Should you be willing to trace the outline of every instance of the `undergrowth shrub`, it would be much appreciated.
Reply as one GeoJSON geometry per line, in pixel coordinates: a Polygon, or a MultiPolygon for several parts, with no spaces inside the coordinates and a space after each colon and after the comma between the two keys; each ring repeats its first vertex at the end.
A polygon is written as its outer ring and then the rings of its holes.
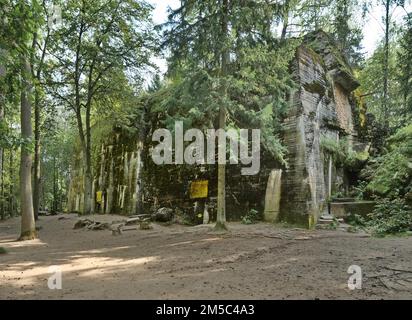
{"type": "Polygon", "coordinates": [[[367,222],[367,226],[369,227],[373,234],[379,236],[383,236],[389,234],[397,234],[405,232],[411,230],[412,226],[412,213],[411,208],[407,206],[404,199],[396,199],[392,200],[386,199],[379,199],[375,207],[374,211],[370,214],[368,216],[370,220],[367,222]]]}
{"type": "Polygon", "coordinates": [[[245,224],[249,225],[250,224],[255,224],[257,222],[258,218],[258,211],[254,209],[251,209],[246,215],[242,217],[242,223],[245,224]]]}

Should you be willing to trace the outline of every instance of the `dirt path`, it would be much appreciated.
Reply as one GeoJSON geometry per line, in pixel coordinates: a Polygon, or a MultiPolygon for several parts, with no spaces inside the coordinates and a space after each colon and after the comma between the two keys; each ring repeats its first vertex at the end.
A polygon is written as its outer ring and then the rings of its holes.
{"type": "MultiPolygon", "coordinates": [[[[225,234],[213,233],[208,226],[186,227],[176,225],[168,227],[155,225],[152,231],[130,231],[118,236],[112,236],[110,231],[72,230],[78,218],[72,214],[58,217],[42,217],[38,224],[42,227],[39,240],[21,243],[12,241],[18,236],[19,220],[15,219],[0,223],[0,246],[7,249],[8,253],[0,256],[0,299],[41,299],[271,299],[412,299],[412,238],[394,238],[378,239],[340,231],[310,231],[277,227],[267,224],[249,226],[230,224],[231,233],[225,234]],[[363,274],[363,290],[349,291],[347,268],[352,265],[361,265],[363,274]],[[63,277],[63,290],[50,290],[47,285],[50,266],[60,266],[63,277]]],[[[120,220],[115,216],[91,217],[100,221],[120,220]]]]}

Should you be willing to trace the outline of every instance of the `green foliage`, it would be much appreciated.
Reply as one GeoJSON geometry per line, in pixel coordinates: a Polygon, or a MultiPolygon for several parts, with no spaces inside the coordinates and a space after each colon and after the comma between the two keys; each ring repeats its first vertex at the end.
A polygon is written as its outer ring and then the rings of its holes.
{"type": "Polygon", "coordinates": [[[286,150],[283,146],[278,136],[281,130],[281,123],[286,114],[287,106],[286,94],[294,87],[294,83],[290,77],[289,64],[294,56],[295,49],[299,42],[290,41],[287,46],[281,46],[275,49],[268,46],[260,45],[241,50],[238,63],[239,68],[234,74],[228,86],[228,94],[233,103],[230,109],[230,119],[234,125],[239,126],[257,128],[261,129],[263,146],[281,165],[286,165],[286,150]]]}
{"type": "Polygon", "coordinates": [[[351,66],[358,65],[364,60],[361,51],[361,42],[363,38],[362,31],[362,26],[359,22],[365,17],[366,9],[357,0],[306,0],[296,1],[290,0],[286,1],[289,5],[289,16],[293,19],[294,25],[294,30],[302,34],[306,34],[312,32],[322,30],[329,33],[335,39],[339,53],[343,53],[351,66]]]}
{"type": "Polygon", "coordinates": [[[34,146],[34,142],[32,138],[25,138],[21,137],[19,130],[18,131],[16,127],[16,123],[8,121],[5,119],[0,120],[0,148],[9,149],[15,150],[21,147],[29,151],[29,152],[33,152],[34,146]]]}
{"type": "Polygon", "coordinates": [[[366,62],[359,74],[359,80],[361,84],[360,90],[364,95],[363,99],[366,104],[369,113],[373,115],[375,122],[369,121],[368,126],[377,128],[377,136],[379,136],[384,140],[388,135],[410,123],[411,113],[407,103],[405,103],[405,94],[409,95],[411,86],[408,82],[412,73],[408,70],[410,62],[406,63],[406,59],[407,51],[403,48],[396,36],[391,36],[390,41],[388,67],[388,91],[387,108],[383,106],[384,95],[383,87],[385,74],[383,66],[385,59],[385,48],[384,43],[381,43],[372,56],[366,62]],[[383,129],[378,127],[388,123],[389,127],[383,129]],[[391,117],[385,116],[387,109],[391,117]]]}
{"type": "Polygon", "coordinates": [[[346,145],[340,141],[326,137],[322,137],[320,144],[321,148],[326,152],[334,156],[334,158],[337,163],[343,162],[343,161],[346,157],[346,145]]]}
{"type": "Polygon", "coordinates": [[[401,34],[400,43],[400,48],[398,54],[399,65],[401,66],[398,77],[400,84],[400,92],[403,97],[403,99],[406,121],[411,121],[412,113],[412,13],[409,13],[405,18],[405,25],[401,34]]]}
{"type": "Polygon", "coordinates": [[[13,128],[12,127],[11,123],[8,122],[6,118],[1,121],[0,119],[0,148],[11,149],[15,149],[22,145],[24,141],[20,136],[18,132],[13,128]]]}
{"type": "Polygon", "coordinates": [[[330,154],[333,158],[334,162],[338,167],[342,167],[351,170],[357,170],[368,160],[369,156],[369,152],[357,152],[349,149],[347,140],[343,139],[337,141],[333,139],[327,137],[323,137],[320,144],[323,151],[330,154]]]}
{"type": "Polygon", "coordinates": [[[334,192],[330,198],[329,200],[328,198],[328,202],[330,202],[334,199],[341,198],[345,197],[345,194],[341,191],[336,191],[338,192],[334,192]]]}
{"type": "Polygon", "coordinates": [[[412,124],[409,125],[399,130],[392,136],[388,138],[388,142],[392,150],[398,148],[399,148],[408,155],[412,155],[412,124]]]}
{"type": "Polygon", "coordinates": [[[367,181],[358,181],[357,185],[353,187],[353,189],[350,194],[350,196],[354,197],[357,200],[364,200],[365,194],[366,194],[366,190],[368,183],[367,181]]]}
{"type": "Polygon", "coordinates": [[[226,104],[228,111],[228,126],[234,128],[261,128],[263,147],[276,159],[282,164],[286,164],[285,160],[286,150],[280,141],[279,135],[281,128],[281,121],[287,109],[285,93],[293,85],[287,68],[292,55],[293,50],[282,50],[270,52],[266,49],[254,48],[260,54],[257,58],[256,54],[244,54],[244,60],[239,62],[239,70],[229,77],[225,78],[227,95],[224,100],[217,89],[222,80],[206,70],[196,69],[181,71],[185,75],[184,79],[177,78],[162,91],[164,99],[154,106],[152,112],[165,113],[164,124],[168,127],[172,128],[176,120],[184,121],[185,127],[212,128],[217,113],[221,104],[226,104]]]}
{"type": "Polygon", "coordinates": [[[353,231],[357,231],[363,229],[368,231],[377,236],[384,236],[390,234],[397,234],[409,231],[412,227],[412,212],[410,207],[405,204],[405,200],[399,198],[392,200],[386,198],[378,199],[374,211],[365,218],[356,214],[350,215],[344,220],[353,227],[353,231]]]}
{"type": "Polygon", "coordinates": [[[331,1],[325,0],[304,0],[302,1],[298,1],[295,10],[295,15],[296,15],[300,25],[300,30],[302,33],[306,33],[322,29],[326,31],[331,31],[332,27],[331,21],[333,18],[333,14],[331,10],[331,1]]]}
{"type": "Polygon", "coordinates": [[[4,247],[0,247],[0,255],[3,254],[7,254],[8,253],[6,249],[4,247]]]}
{"type": "MultiPolygon", "coordinates": [[[[85,158],[89,160],[92,147],[91,138],[91,128],[94,119],[113,119],[114,124],[124,125],[126,105],[130,108],[135,92],[142,89],[144,71],[151,67],[150,59],[155,52],[156,38],[150,16],[153,7],[144,1],[133,0],[117,1],[100,0],[91,2],[84,1],[80,2],[71,0],[61,3],[63,25],[52,37],[52,43],[50,51],[52,51],[50,82],[54,84],[50,90],[55,99],[75,115],[81,144],[86,153],[85,158]]],[[[90,170],[88,162],[85,169],[90,170]]]]}
{"type": "Polygon", "coordinates": [[[367,191],[373,194],[390,197],[393,198],[403,193],[405,186],[410,180],[411,174],[411,169],[409,166],[409,159],[399,150],[395,150],[383,156],[378,158],[374,166],[373,165],[374,170],[371,182],[367,185],[367,191]]]}
{"type": "Polygon", "coordinates": [[[334,217],[332,223],[328,224],[326,227],[326,229],[331,230],[337,230],[337,228],[338,228],[340,224],[338,220],[335,218],[334,217]]]}
{"type": "MultiPolygon", "coordinates": [[[[361,51],[361,44],[363,37],[361,26],[358,24],[353,23],[356,18],[356,11],[361,9],[357,0],[335,0],[333,11],[333,33],[340,50],[348,58],[350,65],[358,65],[362,62],[363,58],[361,51]]],[[[363,10],[362,17],[365,17],[365,10],[363,10]]]]}
{"type": "Polygon", "coordinates": [[[397,199],[393,200],[387,199],[380,199],[377,204],[374,211],[369,216],[370,220],[367,225],[375,235],[380,236],[388,234],[397,234],[409,231],[412,227],[412,213],[411,208],[406,205],[404,199],[397,199]]]}
{"type": "Polygon", "coordinates": [[[363,217],[357,214],[351,214],[345,219],[345,223],[346,222],[352,226],[358,228],[365,228],[367,225],[368,221],[363,217]]]}
{"type": "Polygon", "coordinates": [[[281,8],[278,3],[258,1],[222,1],[218,2],[211,0],[200,1],[190,0],[184,0],[178,9],[170,11],[169,21],[164,25],[166,44],[172,53],[171,65],[173,70],[179,69],[184,65],[198,66],[200,61],[206,69],[215,70],[215,77],[219,72],[223,55],[230,51],[237,54],[240,49],[247,49],[252,44],[263,43],[267,45],[276,45],[276,40],[270,30],[281,14],[281,8]],[[223,30],[224,25],[230,26],[231,30],[223,30]]]}
{"type": "Polygon", "coordinates": [[[171,79],[163,101],[153,109],[165,113],[163,119],[167,126],[172,126],[175,120],[179,120],[189,127],[205,128],[216,127],[216,120],[219,108],[224,106],[227,111],[227,126],[233,128],[261,128],[263,146],[279,163],[286,165],[285,157],[286,151],[279,138],[281,120],[287,109],[287,94],[293,86],[289,65],[299,41],[291,40],[280,44],[268,28],[281,14],[280,10],[275,4],[267,2],[232,2],[198,1],[187,0],[181,2],[181,7],[171,12],[168,22],[165,26],[166,43],[171,50],[172,55],[169,73],[171,79]],[[230,26],[230,30],[222,31],[222,25],[230,26]],[[229,60],[223,67],[223,60],[229,60]]]}
{"type": "Polygon", "coordinates": [[[257,222],[258,218],[258,211],[254,209],[251,209],[246,215],[242,217],[242,223],[247,225],[254,224],[257,222]]]}
{"type": "Polygon", "coordinates": [[[398,130],[398,132],[387,140],[388,146],[387,144],[388,149],[386,153],[376,158],[361,174],[368,183],[366,191],[370,194],[393,199],[399,196],[405,195],[411,188],[412,166],[410,160],[412,156],[412,124],[402,129],[398,130]]]}
{"type": "MultiPolygon", "coordinates": [[[[69,185],[71,169],[74,162],[74,158],[78,153],[76,138],[76,129],[66,123],[61,123],[58,128],[49,129],[43,137],[42,142],[42,186],[41,207],[51,210],[63,211],[69,185]]],[[[61,113],[59,116],[62,117],[61,113]]]]}

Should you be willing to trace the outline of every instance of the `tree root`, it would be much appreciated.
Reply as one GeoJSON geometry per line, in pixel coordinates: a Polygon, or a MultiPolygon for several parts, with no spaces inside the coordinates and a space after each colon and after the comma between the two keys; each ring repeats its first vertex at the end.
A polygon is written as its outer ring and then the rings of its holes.
{"type": "Polygon", "coordinates": [[[228,228],[226,224],[221,222],[216,222],[216,224],[214,228],[214,231],[220,231],[220,232],[224,231],[228,231],[228,228]]]}
{"type": "Polygon", "coordinates": [[[23,232],[20,236],[17,241],[27,241],[37,239],[37,234],[36,230],[32,230],[24,232],[23,232]]]}

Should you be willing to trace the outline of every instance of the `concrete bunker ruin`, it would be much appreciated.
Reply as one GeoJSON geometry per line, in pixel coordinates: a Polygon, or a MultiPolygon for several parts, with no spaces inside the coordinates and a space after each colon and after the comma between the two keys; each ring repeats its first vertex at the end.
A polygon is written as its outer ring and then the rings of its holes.
{"type": "MultiPolygon", "coordinates": [[[[227,167],[227,216],[229,220],[237,220],[252,208],[257,209],[266,221],[275,222],[280,220],[305,226],[312,227],[327,208],[327,202],[333,193],[345,187],[347,179],[343,170],[336,167],[330,155],[322,149],[322,140],[327,139],[338,142],[345,138],[348,148],[353,148],[357,142],[357,134],[354,123],[356,103],[352,92],[359,86],[344,56],[340,53],[331,37],[323,31],[317,31],[306,36],[296,51],[296,56],[290,68],[297,86],[295,90],[289,94],[289,111],[283,123],[283,142],[288,150],[288,167],[283,167],[274,160],[263,160],[260,173],[255,176],[242,177],[236,167],[227,167]]],[[[93,210],[98,213],[114,213],[128,215],[136,214],[139,206],[138,201],[140,196],[143,200],[143,210],[150,213],[161,207],[169,207],[180,213],[197,211],[204,212],[199,206],[199,202],[207,204],[211,220],[213,218],[216,199],[216,169],[198,166],[176,168],[171,166],[157,167],[151,165],[147,152],[143,152],[141,142],[136,143],[136,139],[125,138],[121,132],[114,132],[101,147],[100,155],[95,168],[93,191],[93,210]],[[190,183],[197,180],[207,180],[209,188],[205,199],[192,199],[189,194],[190,183]]],[[[81,154],[79,154],[73,167],[68,199],[68,212],[81,212],[83,200],[81,154]]]]}

